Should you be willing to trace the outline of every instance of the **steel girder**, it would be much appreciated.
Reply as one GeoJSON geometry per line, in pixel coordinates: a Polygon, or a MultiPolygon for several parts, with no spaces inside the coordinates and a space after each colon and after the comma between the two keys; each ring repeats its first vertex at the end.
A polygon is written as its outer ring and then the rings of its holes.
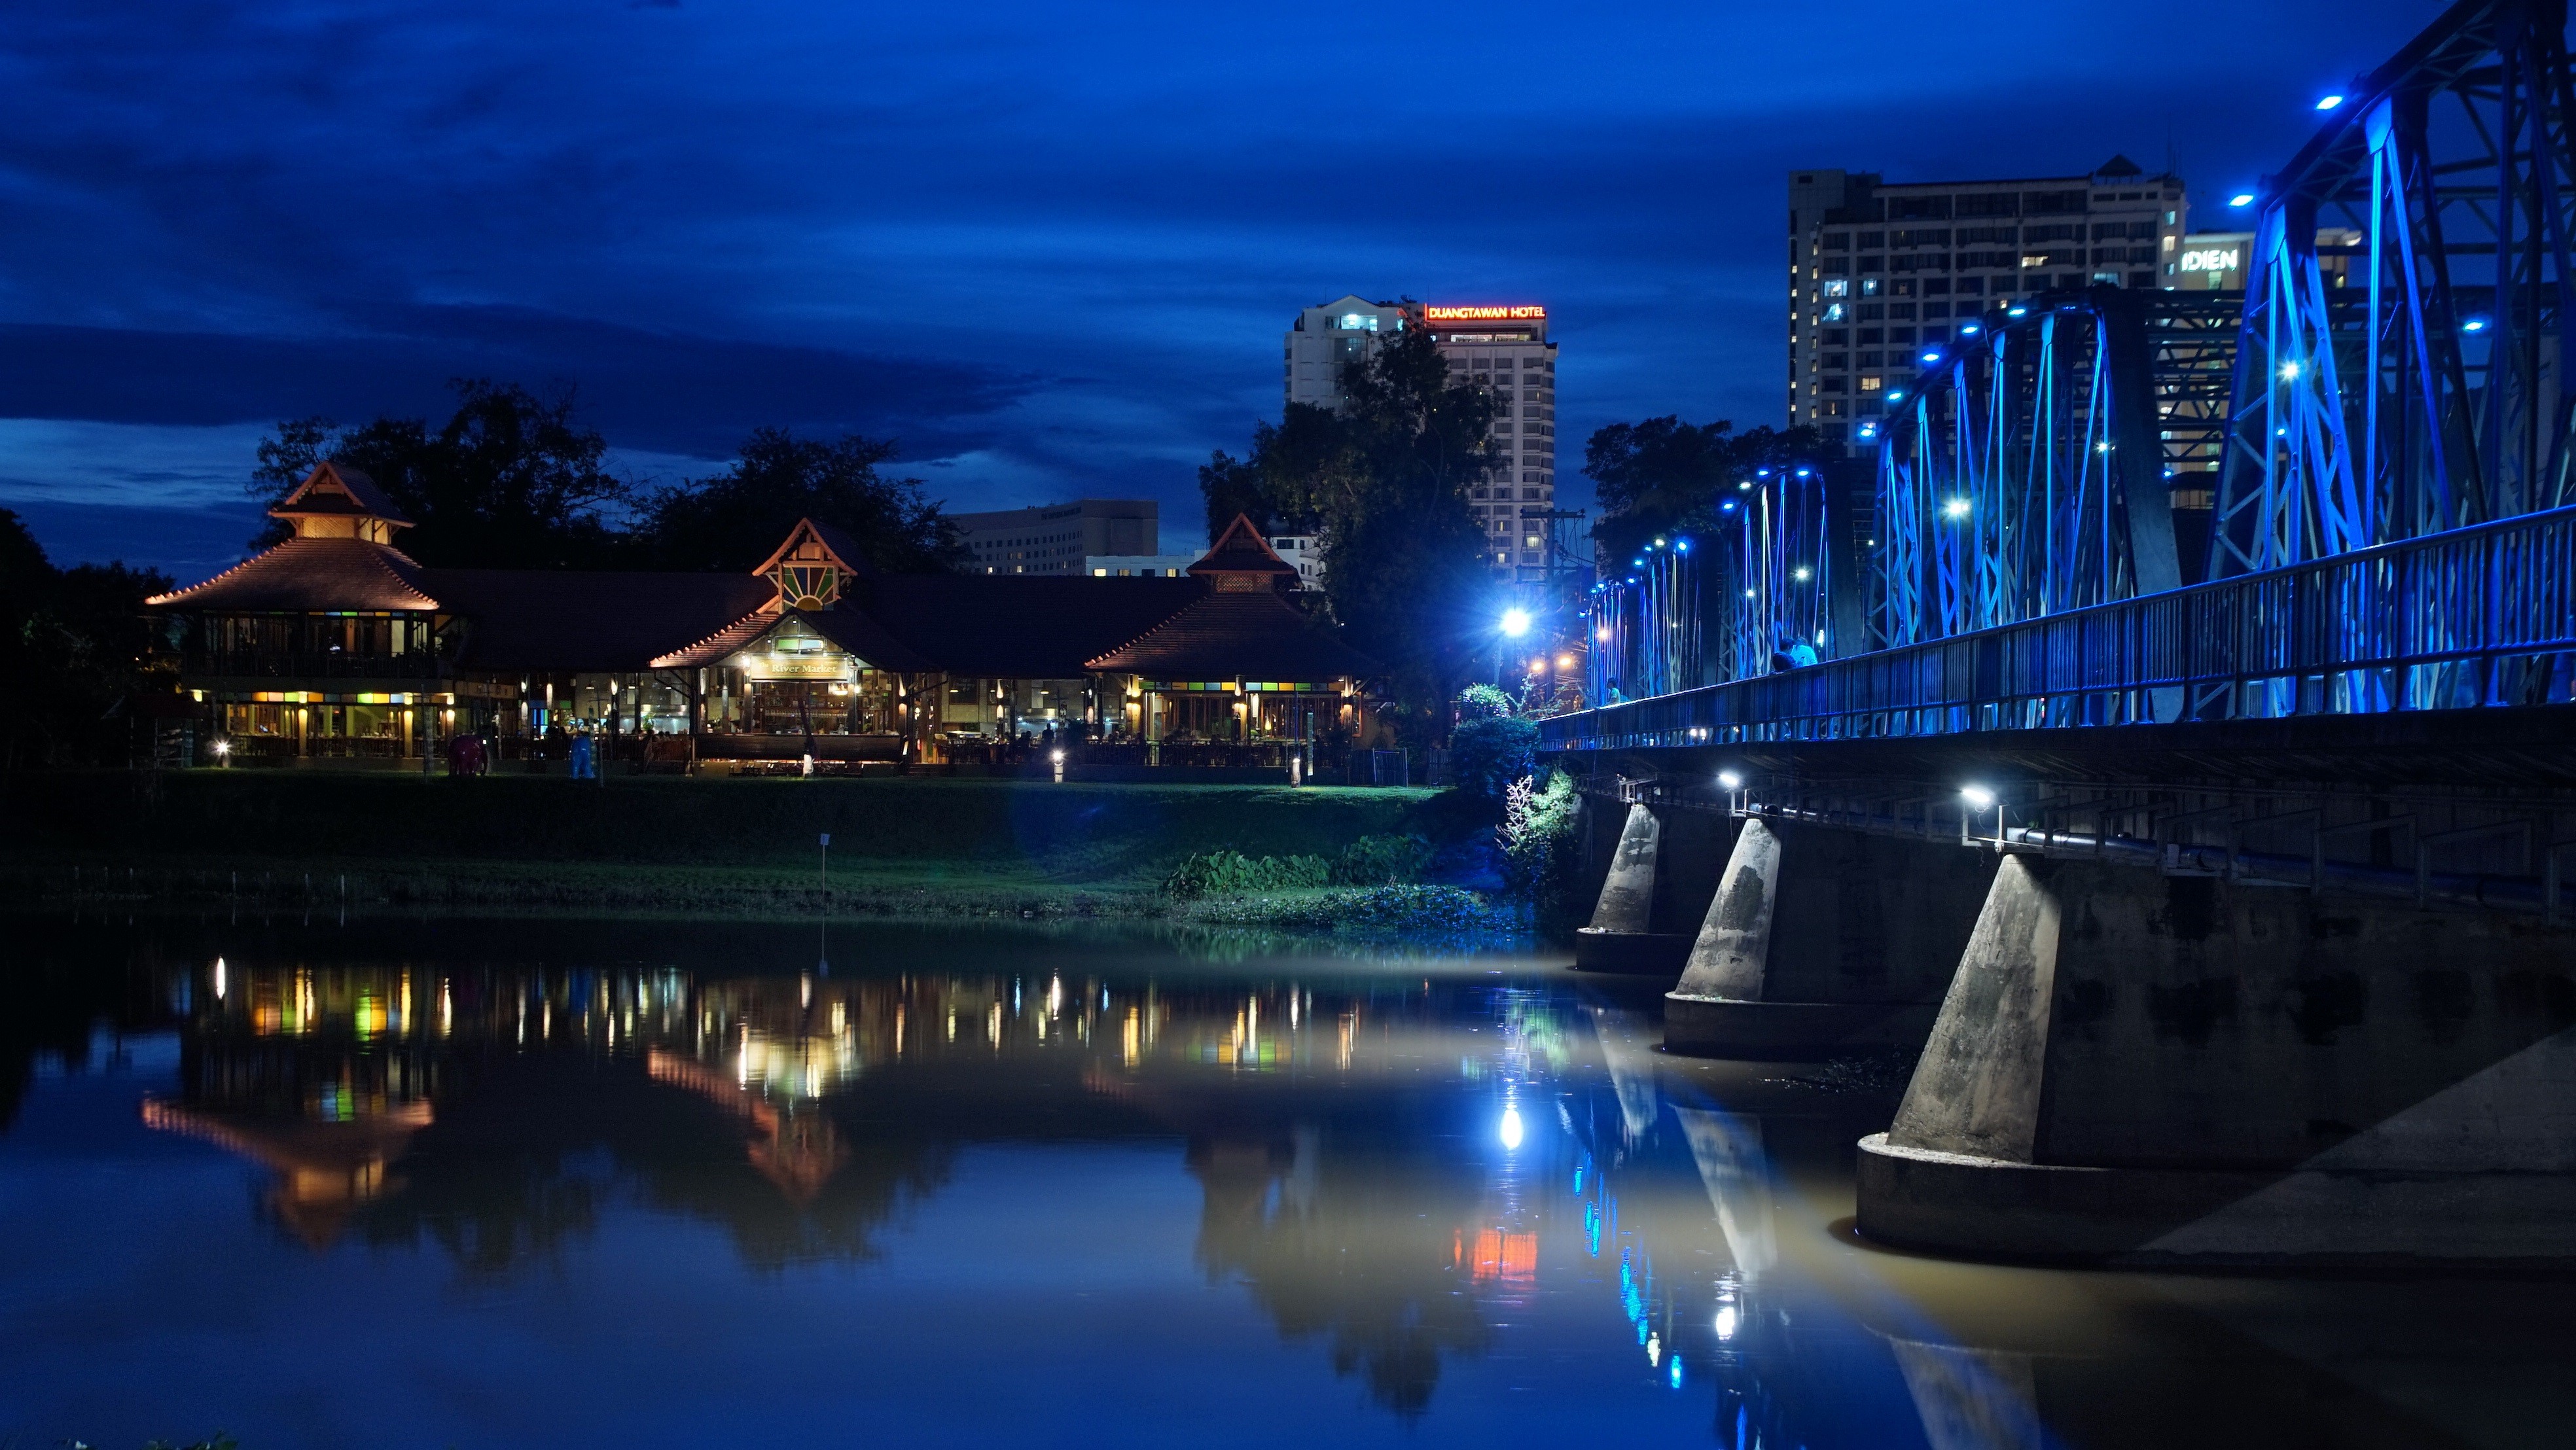
{"type": "Polygon", "coordinates": [[[2255,572],[2571,502],[2569,393],[2560,376],[2571,306],[2570,210],[2576,203],[2564,0],[2463,0],[2352,91],[2327,125],[2267,187],[2256,231],[2210,549],[2211,578],[2255,572]],[[2367,239],[2341,287],[2327,287],[2315,243],[2319,225],[2355,227],[2367,239]]]}
{"type": "Polygon", "coordinates": [[[1741,679],[1770,672],[1775,652],[1790,642],[1804,642],[1824,657],[1847,651],[1845,642],[1834,639],[1832,602],[1834,581],[1828,503],[1832,490],[1822,468],[1799,467],[1766,471],[1737,492],[1727,523],[1709,543],[1713,558],[1722,553],[1729,567],[1712,611],[1723,626],[1730,654],[1721,664],[1721,679],[1741,679]]]}
{"type": "Polygon", "coordinates": [[[2168,488],[2166,427],[2179,399],[2207,408],[2209,331],[2169,329],[2208,307],[2172,294],[2097,287],[1987,314],[1979,329],[1901,398],[1880,453],[1872,625],[1879,648],[1916,643],[2179,587],[2168,488]]]}

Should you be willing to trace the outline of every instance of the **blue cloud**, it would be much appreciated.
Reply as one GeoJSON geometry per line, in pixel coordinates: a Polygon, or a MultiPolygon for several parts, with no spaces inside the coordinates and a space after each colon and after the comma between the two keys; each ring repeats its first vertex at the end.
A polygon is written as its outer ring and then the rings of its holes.
{"type": "MultiPolygon", "coordinates": [[[[760,421],[898,435],[922,473],[970,508],[1087,491],[1160,498],[1170,519],[1196,517],[1191,464],[1276,411],[1278,335],[1297,307],[1343,292],[1544,300],[1566,348],[1559,427],[1568,479],[1591,427],[1659,412],[1776,422],[1781,409],[1780,212],[1791,166],[1840,165],[1906,177],[2081,172],[2117,150],[2159,165],[2169,144],[2204,196],[2277,166],[2313,124],[2312,91],[2383,59],[2428,18],[2421,4],[2295,0],[2232,11],[2220,33],[2111,8],[2000,0],[1969,15],[1878,3],[1840,7],[1449,5],[860,6],[804,0],[640,9],[589,0],[144,0],[13,14],[0,53],[0,414],[165,427],[437,408],[452,374],[570,382],[621,447],[712,457],[760,421]]],[[[53,463],[0,448],[0,476],[23,480],[53,463]]]]}

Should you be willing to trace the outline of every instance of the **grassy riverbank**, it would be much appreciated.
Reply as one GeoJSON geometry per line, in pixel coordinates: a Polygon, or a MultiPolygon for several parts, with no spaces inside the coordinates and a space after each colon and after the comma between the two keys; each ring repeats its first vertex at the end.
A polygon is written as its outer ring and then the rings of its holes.
{"type": "Polygon", "coordinates": [[[1509,912],[1456,888],[1324,888],[1174,901],[1161,888],[1174,866],[1190,855],[1230,849],[1248,856],[1332,856],[1363,836],[1416,834],[1439,842],[1459,834],[1445,801],[1429,790],[1103,785],[971,780],[613,780],[603,783],[502,776],[469,781],[378,775],[240,771],[141,776],[122,773],[31,775],[0,781],[10,837],[0,851],[0,900],[33,903],[197,907],[226,903],[264,910],[415,909],[652,912],[725,916],[1146,917],[1287,928],[1489,930],[1512,920],[1509,912]],[[818,838],[831,833],[828,885],[818,838]]]}

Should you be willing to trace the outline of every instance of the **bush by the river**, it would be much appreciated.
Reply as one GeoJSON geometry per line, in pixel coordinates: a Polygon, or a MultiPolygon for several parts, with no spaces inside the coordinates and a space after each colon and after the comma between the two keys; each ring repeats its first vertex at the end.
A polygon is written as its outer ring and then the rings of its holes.
{"type": "Polygon", "coordinates": [[[1186,920],[1210,925],[1270,927],[1302,931],[1380,932],[1413,935],[1497,935],[1518,931],[1525,925],[1519,908],[1460,887],[1418,885],[1397,885],[1355,890],[1277,895],[1256,894],[1210,899],[1186,909],[1186,920]]]}
{"type": "Polygon", "coordinates": [[[1458,700],[1459,722],[1452,731],[1450,759],[1457,790],[1480,805],[1488,823],[1501,814],[1510,785],[1537,770],[1538,725],[1521,713],[1509,696],[1491,686],[1477,685],[1462,692],[1458,700]]]}
{"type": "Polygon", "coordinates": [[[1577,864],[1577,837],[1580,803],[1570,775],[1551,770],[1543,776],[1526,776],[1508,787],[1499,839],[1507,888],[1536,905],[1543,922],[1550,922],[1570,910],[1577,864]]]}
{"type": "Polygon", "coordinates": [[[1362,837],[1331,858],[1316,855],[1250,856],[1228,849],[1193,854],[1183,859],[1166,879],[1167,894],[1182,899],[1320,887],[1328,885],[1382,886],[1406,883],[1416,879],[1432,858],[1433,847],[1419,836],[1379,834],[1362,837]]]}
{"type": "Polygon", "coordinates": [[[1166,880],[1165,890],[1178,899],[1322,886],[1330,882],[1332,864],[1325,857],[1308,855],[1248,857],[1234,850],[1220,850],[1186,856],[1166,880]]]}
{"type": "Polygon", "coordinates": [[[1334,860],[1330,873],[1333,885],[1382,886],[1408,883],[1417,880],[1435,855],[1431,843],[1418,835],[1368,835],[1345,847],[1334,860]]]}

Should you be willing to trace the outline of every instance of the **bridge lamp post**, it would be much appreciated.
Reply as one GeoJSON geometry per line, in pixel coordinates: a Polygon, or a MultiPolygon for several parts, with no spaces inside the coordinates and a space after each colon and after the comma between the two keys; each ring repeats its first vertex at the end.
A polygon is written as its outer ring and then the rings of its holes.
{"type": "Polygon", "coordinates": [[[1962,788],[1960,793],[1963,803],[1961,826],[1961,845],[1972,844],[1970,825],[1972,815],[1993,808],[1996,814],[1996,842],[1999,848],[2003,837],[2003,809],[1995,792],[1980,785],[1971,784],[1962,788]]]}
{"type": "Polygon", "coordinates": [[[1734,815],[1743,815],[1749,813],[1749,800],[1742,794],[1743,780],[1740,774],[1732,770],[1718,772],[1717,782],[1726,794],[1729,812],[1734,815]]]}

